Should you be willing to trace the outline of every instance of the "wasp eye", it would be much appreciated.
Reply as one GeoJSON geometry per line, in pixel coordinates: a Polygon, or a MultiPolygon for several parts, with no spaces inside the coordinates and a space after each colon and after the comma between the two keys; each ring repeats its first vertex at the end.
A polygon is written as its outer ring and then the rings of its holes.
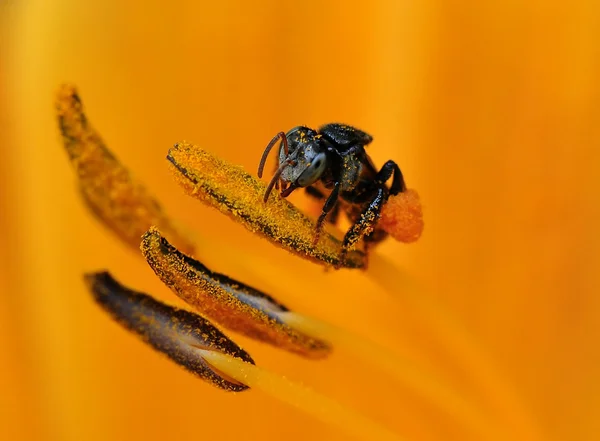
{"type": "Polygon", "coordinates": [[[319,179],[326,168],[327,162],[326,153],[318,153],[313,159],[308,167],[302,173],[298,178],[296,184],[303,187],[310,185],[319,179]]]}

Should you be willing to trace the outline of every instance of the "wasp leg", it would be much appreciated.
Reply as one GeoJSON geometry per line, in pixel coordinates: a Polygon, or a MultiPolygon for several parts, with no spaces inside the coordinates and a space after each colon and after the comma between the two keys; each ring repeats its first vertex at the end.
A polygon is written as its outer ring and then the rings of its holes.
{"type": "Polygon", "coordinates": [[[322,212],[317,221],[317,224],[315,234],[313,241],[313,246],[317,244],[319,240],[320,234],[322,230],[323,224],[327,216],[332,210],[336,204],[338,199],[340,186],[339,182],[336,182],[334,187],[331,193],[327,199],[323,207],[322,212]]]}
{"type": "Polygon", "coordinates": [[[392,184],[390,190],[390,195],[395,195],[406,190],[406,187],[402,173],[398,165],[393,161],[389,159],[382,167],[375,177],[373,184],[377,186],[384,185],[387,180],[393,175],[393,179],[392,184]]]}
{"type": "Polygon", "coordinates": [[[305,187],[305,192],[310,196],[318,200],[322,200],[326,198],[325,194],[323,193],[318,189],[311,185],[312,186],[309,186],[305,187]]]}
{"type": "Polygon", "coordinates": [[[379,243],[387,238],[389,234],[384,230],[376,225],[371,233],[364,236],[364,250],[367,255],[373,246],[379,243]]]}
{"type": "MultiPolygon", "coordinates": [[[[336,204],[331,210],[326,218],[328,222],[334,225],[336,224],[339,217],[340,211],[340,204],[336,204]]],[[[326,199],[326,195],[316,188],[312,186],[307,186],[309,187],[305,187],[305,192],[310,196],[318,200],[322,200],[326,199]]]]}
{"type": "Polygon", "coordinates": [[[339,217],[340,211],[340,205],[336,204],[330,212],[328,217],[327,218],[328,222],[332,224],[332,225],[336,225],[339,217]]]}
{"type": "Polygon", "coordinates": [[[340,257],[340,262],[344,261],[346,255],[349,249],[359,241],[364,236],[366,236],[376,232],[375,225],[379,218],[381,210],[387,199],[387,196],[385,188],[378,188],[373,197],[362,212],[359,218],[346,234],[343,241],[340,257]]]}

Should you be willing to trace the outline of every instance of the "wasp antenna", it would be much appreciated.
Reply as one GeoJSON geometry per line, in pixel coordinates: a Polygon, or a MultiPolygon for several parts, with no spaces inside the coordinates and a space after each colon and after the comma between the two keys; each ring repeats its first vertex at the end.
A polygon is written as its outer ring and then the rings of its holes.
{"type": "Polygon", "coordinates": [[[286,168],[294,162],[289,160],[282,164],[281,164],[273,176],[265,192],[264,198],[264,202],[266,203],[273,188],[278,181],[281,175],[285,168],[286,168]]]}
{"type": "Polygon", "coordinates": [[[261,158],[258,169],[258,177],[261,178],[263,174],[265,164],[268,156],[271,150],[280,138],[283,140],[285,154],[288,155],[288,149],[287,140],[284,132],[279,132],[269,143],[265,149],[261,158]]]}
{"type": "Polygon", "coordinates": [[[283,132],[280,132],[279,135],[281,136],[282,140],[280,147],[279,153],[281,153],[281,148],[283,147],[286,158],[289,154],[288,142],[287,138],[283,132]]]}

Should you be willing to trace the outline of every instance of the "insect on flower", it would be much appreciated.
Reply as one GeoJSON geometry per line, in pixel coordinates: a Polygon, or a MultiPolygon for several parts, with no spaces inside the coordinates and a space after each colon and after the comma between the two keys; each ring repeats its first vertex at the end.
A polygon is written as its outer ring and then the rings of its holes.
{"type": "Polygon", "coordinates": [[[387,202],[390,196],[394,196],[406,190],[403,176],[398,165],[392,160],[387,161],[378,172],[364,148],[373,141],[371,135],[351,126],[335,123],[322,126],[317,131],[304,126],[295,127],[286,133],[280,132],[271,141],[264,150],[258,169],[258,176],[262,177],[267,158],[274,145],[280,140],[278,156],[278,166],[265,192],[264,201],[267,202],[272,189],[281,187],[281,197],[287,197],[298,188],[303,187],[309,195],[325,202],[317,222],[313,243],[318,243],[326,217],[334,225],[337,221],[340,209],[344,211],[353,225],[345,235],[342,245],[340,261],[350,249],[363,237],[366,246],[375,244],[387,237],[388,233],[377,225],[383,207],[387,202]],[[389,188],[385,183],[392,177],[392,183],[389,188]]]}
{"type": "MultiPolygon", "coordinates": [[[[130,247],[140,247],[144,258],[162,282],[196,312],[171,306],[121,284],[105,271],[89,273],[83,277],[95,301],[120,324],[176,363],[216,387],[232,393],[257,388],[322,420],[338,426],[351,436],[365,440],[399,440],[394,432],[325,396],[256,365],[250,355],[218,328],[220,327],[313,360],[327,358],[335,345],[379,362],[381,357],[369,355],[369,346],[353,335],[288,308],[267,293],[209,268],[192,256],[201,253],[211,258],[210,238],[204,238],[202,247],[198,247],[175,227],[176,223],[167,216],[156,199],[109,150],[84,114],[82,102],[74,87],[67,85],[60,87],[56,102],[58,121],[65,148],[76,171],[81,194],[92,213],[130,247]]],[[[419,237],[423,224],[418,194],[413,190],[406,190],[398,167],[391,161],[378,173],[363,150],[371,136],[346,126],[332,125],[321,129],[336,140],[320,140],[324,135],[308,131],[314,146],[297,130],[290,149],[284,134],[286,168],[281,166],[269,187],[239,167],[228,163],[207,151],[184,141],[176,144],[168,152],[167,159],[177,181],[188,194],[227,215],[254,233],[291,252],[313,262],[328,266],[365,269],[367,256],[362,249],[348,250],[363,235],[374,236],[374,225],[384,204],[389,200],[381,215],[381,232],[410,243],[419,237]],[[333,189],[326,204],[329,210],[340,200],[348,203],[348,213],[356,218],[356,240],[348,235],[341,254],[339,236],[324,232],[319,242],[313,242],[315,223],[286,200],[280,197],[268,204],[256,203],[266,192],[266,198],[279,178],[287,196],[297,186],[311,187],[319,178],[325,185],[333,181],[333,189]],[[391,190],[384,184],[393,174],[391,190]],[[362,207],[364,212],[352,211],[352,207],[362,207]]],[[[396,362],[383,356],[382,366],[394,366],[396,362]]],[[[268,152],[276,142],[276,137],[263,156],[261,172],[268,152]]],[[[319,232],[325,216],[318,223],[319,232]]]]}

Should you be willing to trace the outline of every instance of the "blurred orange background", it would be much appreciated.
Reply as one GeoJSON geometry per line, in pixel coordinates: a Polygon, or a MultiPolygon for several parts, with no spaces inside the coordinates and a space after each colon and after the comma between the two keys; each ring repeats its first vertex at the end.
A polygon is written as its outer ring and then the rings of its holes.
{"type": "MultiPolygon", "coordinates": [[[[127,334],[94,305],[82,282],[82,272],[108,267],[122,282],[176,304],[143,261],[92,219],[80,202],[71,169],[61,145],[53,110],[53,94],[63,81],[77,84],[89,117],[114,153],[157,194],[170,213],[195,231],[204,264],[266,290],[294,308],[345,328],[433,368],[478,406],[503,386],[478,380],[459,348],[441,346],[446,330],[437,316],[448,314],[511,389],[532,430],[507,425],[489,408],[489,417],[515,439],[588,440],[600,434],[600,234],[600,4],[593,0],[568,2],[344,1],[98,2],[28,0],[0,3],[0,116],[3,157],[0,163],[1,256],[0,341],[0,438],[8,440],[258,439],[317,440],[346,439],[335,429],[255,391],[233,396],[204,384],[127,334]],[[276,132],[301,124],[315,126],[336,120],[358,126],[375,136],[369,152],[378,165],[391,158],[399,162],[409,186],[418,190],[425,208],[425,234],[417,244],[405,246],[390,240],[376,250],[402,268],[398,284],[407,277],[424,287],[422,292],[391,295],[365,274],[350,271],[328,272],[275,248],[183,194],[169,175],[164,156],[172,144],[186,138],[253,172],[265,145],[276,132]]],[[[381,422],[411,440],[476,439],[467,429],[367,365],[339,352],[325,362],[310,362],[234,335],[262,366],[302,382],[381,422]]]]}

